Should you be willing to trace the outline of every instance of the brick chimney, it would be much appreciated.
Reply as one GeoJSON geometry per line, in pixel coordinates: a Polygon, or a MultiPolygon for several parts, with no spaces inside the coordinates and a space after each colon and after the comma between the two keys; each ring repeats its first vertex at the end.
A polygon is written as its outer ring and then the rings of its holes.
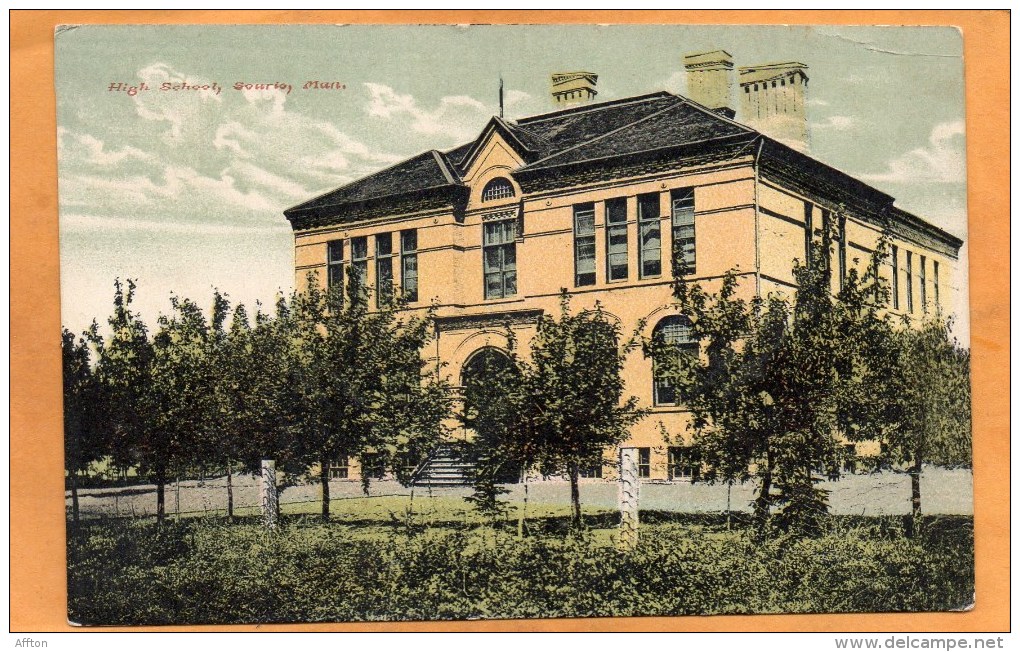
{"type": "Polygon", "coordinates": [[[800,151],[806,152],[809,147],[809,137],[805,106],[808,80],[806,73],[807,66],[796,61],[743,67],[739,68],[739,88],[741,121],[763,133],[800,151]]]}
{"type": "Polygon", "coordinates": [[[578,72],[555,73],[551,75],[551,91],[553,99],[556,104],[571,104],[592,101],[598,93],[595,89],[598,77],[595,73],[578,71],[578,72]]]}
{"type": "Polygon", "coordinates": [[[733,65],[732,56],[724,50],[716,50],[707,52],[695,53],[684,56],[684,63],[687,76],[687,93],[689,98],[704,106],[732,119],[735,114],[732,98],[733,74],[733,65]]]}

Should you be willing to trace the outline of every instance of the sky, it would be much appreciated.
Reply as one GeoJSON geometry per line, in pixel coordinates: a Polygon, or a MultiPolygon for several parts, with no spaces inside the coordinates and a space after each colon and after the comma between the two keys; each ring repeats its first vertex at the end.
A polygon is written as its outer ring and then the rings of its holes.
{"type": "MultiPolygon", "coordinates": [[[[962,39],[957,29],[940,27],[666,26],[468,26],[266,25],[250,26],[87,26],[59,28],[55,38],[59,179],[62,323],[79,332],[96,319],[102,324],[111,312],[114,278],[137,279],[136,307],[151,328],[174,294],[211,305],[213,287],[227,293],[233,302],[272,304],[279,293],[293,290],[293,238],[282,210],[428,149],[448,149],[473,139],[498,108],[499,78],[505,80],[505,116],[510,119],[555,110],[549,92],[549,73],[578,70],[597,72],[599,101],[664,90],[686,94],[683,55],[704,50],[727,49],[737,66],[796,60],[808,66],[808,111],[812,156],[895,196],[897,205],[966,240],[967,230],[962,39]],[[310,81],[329,82],[330,88],[301,88],[310,81]]],[[[965,243],[956,279],[956,335],[969,343],[965,243]]]]}

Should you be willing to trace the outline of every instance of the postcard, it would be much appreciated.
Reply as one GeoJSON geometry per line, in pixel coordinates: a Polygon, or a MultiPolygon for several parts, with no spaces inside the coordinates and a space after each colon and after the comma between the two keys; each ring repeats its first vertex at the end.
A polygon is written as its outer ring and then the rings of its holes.
{"type": "Polygon", "coordinates": [[[69,623],[82,626],[358,622],[741,614],[958,611],[975,605],[967,204],[962,34],[950,27],[625,25],[62,25],[55,36],[69,623]]]}

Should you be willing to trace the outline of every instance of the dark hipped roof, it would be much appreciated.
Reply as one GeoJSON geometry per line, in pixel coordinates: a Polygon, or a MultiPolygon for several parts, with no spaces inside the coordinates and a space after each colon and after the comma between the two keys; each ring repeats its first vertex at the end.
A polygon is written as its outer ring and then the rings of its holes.
{"type": "Polygon", "coordinates": [[[429,151],[285,210],[285,215],[292,221],[307,216],[325,217],[328,212],[338,222],[362,217],[364,207],[385,199],[412,198],[424,192],[436,198],[447,195],[450,201],[462,195],[462,178],[488,133],[494,129],[501,131],[519,146],[528,163],[518,171],[538,170],[618,155],[622,156],[672,145],[700,142],[723,136],[743,135],[756,136],[756,132],[724,119],[684,98],[664,92],[587,105],[521,119],[515,122],[493,118],[478,138],[446,152],[429,151]]]}
{"type": "Polygon", "coordinates": [[[511,174],[523,184],[529,180],[564,181],[579,170],[590,170],[595,163],[623,162],[643,158],[669,160],[693,152],[757,152],[762,172],[807,192],[816,192],[876,216],[896,211],[893,215],[949,247],[959,248],[960,242],[952,235],[892,207],[894,198],[842,172],[687,99],[667,92],[659,92],[640,96],[590,104],[512,121],[493,117],[476,139],[445,152],[428,151],[283,211],[296,229],[438,208],[464,209],[468,192],[462,177],[492,132],[499,132],[526,162],[511,174]]]}

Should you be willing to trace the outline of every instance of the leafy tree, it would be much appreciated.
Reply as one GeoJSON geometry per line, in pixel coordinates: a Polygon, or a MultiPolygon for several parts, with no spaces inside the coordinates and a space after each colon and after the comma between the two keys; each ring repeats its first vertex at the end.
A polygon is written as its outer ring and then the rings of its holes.
{"type": "MultiPolygon", "coordinates": [[[[226,326],[231,307],[228,297],[215,290],[205,353],[210,370],[212,384],[209,420],[209,427],[205,431],[207,437],[203,444],[203,461],[214,461],[223,465],[226,475],[227,517],[233,519],[233,480],[234,464],[242,455],[242,443],[246,433],[239,427],[243,422],[237,411],[239,382],[242,377],[251,374],[251,351],[238,349],[231,346],[231,333],[226,326]]],[[[239,329],[248,329],[247,312],[243,305],[238,305],[234,312],[234,320],[230,329],[236,324],[239,329]]]]}
{"type": "Polygon", "coordinates": [[[473,468],[472,484],[475,491],[465,499],[484,514],[495,516],[503,511],[499,497],[510,492],[502,484],[520,479],[525,480],[528,467],[534,463],[535,459],[524,438],[520,421],[524,412],[521,365],[515,353],[516,341],[514,333],[507,327],[509,344],[506,349],[494,348],[483,349],[469,361],[464,380],[464,405],[459,417],[464,426],[474,431],[474,438],[466,448],[466,456],[473,468]]]}
{"type": "Polygon", "coordinates": [[[98,402],[107,430],[111,460],[116,468],[125,470],[137,463],[148,421],[144,396],[151,383],[153,352],[146,325],[131,308],[136,287],[134,281],[130,279],[123,283],[118,278],[114,284],[114,310],[108,321],[110,333],[105,339],[100,333],[98,325],[94,322],[86,334],[86,339],[95,347],[97,359],[94,375],[97,383],[98,402]]]}
{"type": "MultiPolygon", "coordinates": [[[[331,462],[341,457],[362,457],[370,452],[383,458],[390,467],[403,467],[408,455],[421,456],[436,445],[443,433],[442,423],[449,412],[449,391],[436,373],[429,373],[421,354],[432,333],[430,319],[411,316],[404,320],[397,319],[402,303],[394,299],[373,312],[369,308],[369,297],[357,275],[351,274],[345,294],[338,287],[324,293],[311,278],[306,292],[296,296],[293,303],[295,334],[292,355],[292,376],[298,393],[295,426],[301,434],[296,445],[307,469],[318,465],[322,496],[322,518],[330,518],[329,474],[331,462]]],[[[364,472],[361,477],[366,493],[371,478],[364,472]]]]}
{"type": "Polygon", "coordinates": [[[79,518],[78,479],[80,474],[86,471],[91,463],[100,460],[106,453],[105,429],[103,424],[99,388],[92,370],[89,345],[84,337],[76,339],[68,329],[63,329],[61,339],[63,379],[64,451],[65,469],[71,481],[73,522],[77,523],[79,518]]]}
{"type": "Polygon", "coordinates": [[[218,441],[216,435],[215,373],[209,355],[210,326],[200,308],[191,300],[172,297],[173,315],[159,317],[160,328],[154,338],[151,382],[144,397],[147,417],[146,435],[140,448],[142,468],[148,471],[157,487],[157,520],[162,521],[165,514],[165,486],[174,470],[179,475],[182,464],[201,463],[213,458],[218,441]]]}
{"type": "Polygon", "coordinates": [[[951,323],[937,317],[913,328],[906,326],[897,332],[896,339],[899,349],[894,374],[896,426],[889,429],[885,439],[887,455],[892,462],[908,465],[912,490],[912,507],[909,528],[910,534],[917,531],[922,510],[920,479],[923,463],[950,467],[971,465],[971,421],[970,354],[950,334],[951,323]]]}
{"type": "Polygon", "coordinates": [[[884,249],[881,245],[863,275],[850,269],[838,295],[831,293],[830,236],[824,233],[822,242],[812,245],[809,264],[794,266],[797,289],[794,300],[778,295],[740,300],[735,274],[727,274],[718,293],[710,293],[680,276],[673,285],[677,309],[690,319],[694,338],[705,346],[703,355],[685,355],[676,345],[657,338],[645,343],[646,354],[653,358],[659,376],[676,387],[679,400],[691,411],[695,442],[709,467],[706,480],[734,482],[756,477],[760,484],[754,511],[760,527],[771,521],[784,528],[810,532],[817,531],[818,517],[827,510],[827,494],[815,486],[821,473],[831,477],[839,474],[842,442],[878,437],[887,430],[892,415],[888,368],[892,329],[880,312],[885,289],[878,272],[884,249]]]}
{"type": "Polygon", "coordinates": [[[294,321],[291,306],[280,296],[271,315],[257,308],[253,325],[243,305],[234,310],[223,353],[220,381],[220,408],[223,413],[224,436],[232,440],[236,446],[235,453],[244,470],[253,474],[261,473],[261,459],[273,459],[287,486],[303,469],[297,445],[298,431],[295,425],[299,395],[296,387],[293,367],[294,321]]]}
{"type": "Polygon", "coordinates": [[[518,450],[532,451],[541,471],[546,474],[563,474],[570,480],[573,524],[579,525],[581,517],[578,479],[581,468],[600,463],[604,449],[617,446],[629,437],[629,428],[645,415],[633,396],[624,399],[624,384],[621,373],[625,358],[635,345],[633,340],[621,344],[620,327],[606,316],[598,303],[594,310],[571,313],[568,296],[564,292],[559,319],[542,317],[530,346],[530,358],[521,363],[522,413],[513,432],[518,450]]]}

